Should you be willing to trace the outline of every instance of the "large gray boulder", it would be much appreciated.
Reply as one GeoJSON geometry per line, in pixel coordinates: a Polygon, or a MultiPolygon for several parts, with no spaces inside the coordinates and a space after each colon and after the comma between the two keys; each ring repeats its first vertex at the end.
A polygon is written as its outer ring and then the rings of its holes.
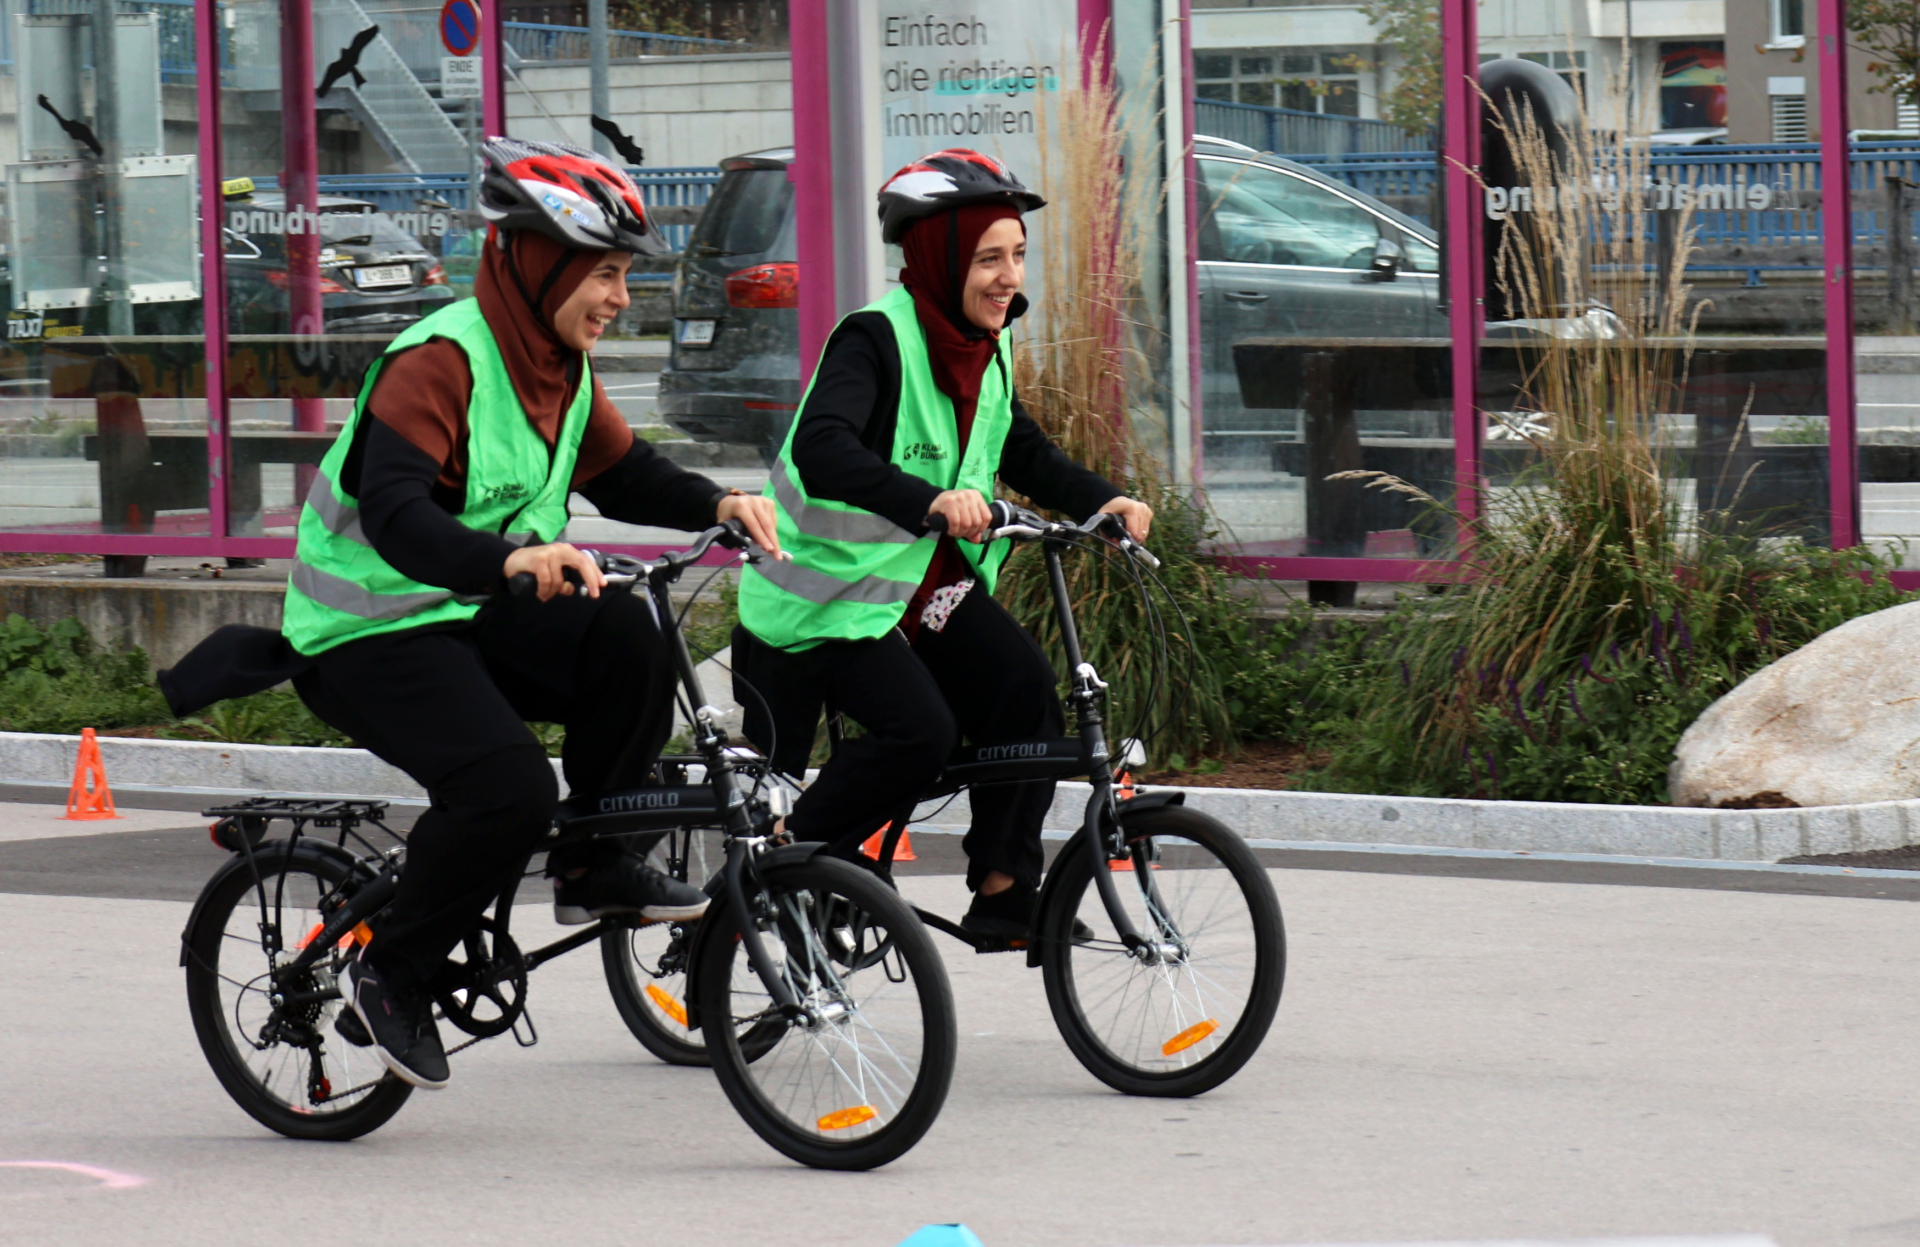
{"type": "MultiPolygon", "coordinates": [[[[1669,774],[1670,797],[1675,805],[1712,807],[1775,793],[1803,807],[1920,798],[1920,601],[1855,618],[1759,671],[1707,709],[1681,738],[1669,774]]],[[[1763,799],[1756,804],[1786,804],[1763,799]]]]}

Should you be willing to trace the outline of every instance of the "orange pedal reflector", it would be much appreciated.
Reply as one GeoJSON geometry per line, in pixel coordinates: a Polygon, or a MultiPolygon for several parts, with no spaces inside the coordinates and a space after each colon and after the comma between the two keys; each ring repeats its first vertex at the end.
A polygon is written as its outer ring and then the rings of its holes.
{"type": "Polygon", "coordinates": [[[1215,1032],[1219,1027],[1214,1019],[1207,1019],[1184,1030],[1162,1045],[1162,1053],[1166,1056],[1171,1056],[1201,1042],[1215,1032]]]}
{"type": "Polygon", "coordinates": [[[862,1105],[836,1111],[818,1119],[817,1126],[821,1131],[832,1131],[844,1129],[872,1120],[877,1116],[876,1110],[870,1106],[862,1105]]]}
{"type": "MultiPolygon", "coordinates": [[[[363,946],[372,940],[372,931],[363,921],[336,940],[336,947],[344,949],[352,942],[363,946]]],[[[316,923],[298,943],[297,950],[304,950],[323,933],[325,923],[316,923]]]]}
{"type": "Polygon", "coordinates": [[[83,731],[64,819],[78,821],[120,819],[116,811],[94,729],[86,727],[83,731]]]}
{"type": "Polygon", "coordinates": [[[688,1019],[686,1011],[681,1002],[655,984],[649,984],[644,992],[654,1004],[683,1028],[688,1027],[688,1019]]]}
{"type": "Polygon", "coordinates": [[[359,945],[364,946],[369,943],[373,937],[373,933],[364,921],[352,928],[351,936],[359,945]]]}
{"type": "MultiPolygon", "coordinates": [[[[888,823],[862,843],[861,852],[872,860],[878,861],[883,848],[885,837],[892,827],[892,823],[888,823]]],[[[911,847],[910,834],[903,829],[892,860],[902,862],[918,860],[911,847]]]]}

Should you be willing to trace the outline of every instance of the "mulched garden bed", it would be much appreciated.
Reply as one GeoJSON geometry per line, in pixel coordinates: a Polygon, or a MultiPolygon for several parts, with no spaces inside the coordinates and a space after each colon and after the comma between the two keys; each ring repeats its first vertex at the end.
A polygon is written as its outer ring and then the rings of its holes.
{"type": "Polygon", "coordinates": [[[1222,769],[1215,772],[1165,771],[1146,774],[1141,777],[1143,783],[1168,786],[1285,789],[1292,775],[1326,764],[1327,756],[1324,752],[1308,750],[1300,745],[1274,742],[1256,742],[1244,746],[1238,758],[1222,760],[1222,769]]]}
{"type": "Polygon", "coordinates": [[[1920,845],[1910,845],[1897,848],[1833,854],[1802,855],[1781,859],[1781,864],[1800,864],[1847,867],[1920,871],[1920,845]]]}

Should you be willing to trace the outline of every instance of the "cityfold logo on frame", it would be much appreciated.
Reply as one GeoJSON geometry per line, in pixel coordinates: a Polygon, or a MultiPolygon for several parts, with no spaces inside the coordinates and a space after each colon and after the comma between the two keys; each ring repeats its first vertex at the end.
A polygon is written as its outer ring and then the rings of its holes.
{"type": "Polygon", "coordinates": [[[322,216],[326,221],[325,232],[340,237],[350,236],[353,231],[347,224],[350,218],[361,217],[361,234],[370,235],[374,218],[383,219],[405,234],[415,237],[444,237],[455,230],[456,213],[441,211],[423,211],[392,213],[371,211],[318,213],[311,209],[271,210],[254,207],[236,206],[228,209],[228,228],[234,233],[245,236],[258,234],[295,236],[322,233],[322,216]]]}
{"type": "MultiPolygon", "coordinates": [[[[1728,211],[1784,209],[1789,207],[1793,192],[1788,187],[1757,183],[1717,183],[1701,185],[1659,183],[1641,188],[1639,209],[1643,211],[1728,211]]],[[[1486,218],[1500,221],[1513,215],[1557,211],[1562,196],[1583,195],[1600,201],[1601,211],[1618,212],[1627,198],[1619,186],[1574,185],[1569,187],[1543,186],[1483,187],[1486,218]]]]}

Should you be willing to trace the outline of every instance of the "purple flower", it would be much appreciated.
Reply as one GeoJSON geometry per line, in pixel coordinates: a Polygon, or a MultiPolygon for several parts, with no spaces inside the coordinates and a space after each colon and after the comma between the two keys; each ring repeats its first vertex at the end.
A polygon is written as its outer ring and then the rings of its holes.
{"type": "Polygon", "coordinates": [[[1405,660],[1401,660],[1399,665],[1400,669],[1400,673],[1405,687],[1411,688],[1413,682],[1411,676],[1410,668],[1408,664],[1405,660]]]}
{"type": "Polygon", "coordinates": [[[1585,714],[1577,696],[1574,679],[1569,678],[1567,686],[1568,699],[1573,710],[1581,721],[1590,725],[1590,721],[1585,714]]]}
{"type": "Polygon", "coordinates": [[[1676,610],[1675,619],[1675,629],[1682,651],[1690,654],[1693,647],[1693,640],[1690,629],[1682,616],[1676,610]]]}
{"type": "Polygon", "coordinates": [[[1595,674],[1592,665],[1591,653],[1583,653],[1580,658],[1580,662],[1583,670],[1588,677],[1594,677],[1595,674]]]}
{"type": "Polygon", "coordinates": [[[1656,613],[1651,620],[1651,648],[1655,659],[1664,659],[1664,652],[1665,630],[1661,618],[1656,613]]]}

